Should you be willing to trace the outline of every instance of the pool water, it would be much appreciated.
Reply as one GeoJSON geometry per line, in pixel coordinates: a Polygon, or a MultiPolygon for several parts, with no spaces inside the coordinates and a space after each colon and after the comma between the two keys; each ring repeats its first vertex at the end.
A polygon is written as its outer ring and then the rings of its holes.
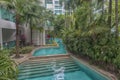
{"type": "MultiPolygon", "coordinates": [[[[75,71],[77,72],[66,73],[64,79],[65,80],[94,80],[92,79],[85,73],[81,71],[75,71]]],[[[32,79],[34,78],[30,79],[25,79],[28,80],[55,80],[54,77],[55,76],[45,76],[47,77],[42,77],[36,78],[32,79]]]]}
{"type": "Polygon", "coordinates": [[[65,58],[53,60],[51,59],[52,60],[43,61],[45,60],[35,61],[27,61],[23,63],[19,66],[19,70],[20,70],[18,77],[18,80],[112,80],[110,79],[109,79],[100,74],[92,69],[91,69],[85,65],[79,62],[80,63],[75,62],[77,61],[72,58],[70,56],[69,58],[65,58]],[[63,76],[63,79],[56,79],[56,75],[60,75],[58,74],[61,73],[62,70],[61,67],[64,67],[64,71],[62,72],[63,76]],[[54,71],[53,67],[54,69],[54,65],[56,65],[56,67],[55,71],[54,71]],[[61,72],[59,72],[55,73],[57,72],[54,72],[59,70],[61,72]]]}
{"type": "Polygon", "coordinates": [[[53,55],[62,54],[66,54],[67,52],[65,48],[64,44],[63,44],[61,39],[56,39],[58,38],[54,39],[57,43],[59,46],[60,47],[55,47],[47,48],[43,48],[35,51],[33,55],[34,56],[44,56],[53,55]]]}
{"type": "MultiPolygon", "coordinates": [[[[68,56],[69,57],[52,58],[48,58],[48,60],[44,59],[42,60],[29,60],[24,62],[19,65],[19,71],[18,80],[112,80],[108,78],[99,73],[86,65],[82,63],[76,58],[68,56]]],[[[64,45],[63,44],[61,39],[56,39],[54,40],[58,43],[59,47],[49,48],[44,48],[34,51],[36,52],[32,55],[35,56],[40,56],[53,55],[62,54],[66,54],[67,52],[64,45]]]]}

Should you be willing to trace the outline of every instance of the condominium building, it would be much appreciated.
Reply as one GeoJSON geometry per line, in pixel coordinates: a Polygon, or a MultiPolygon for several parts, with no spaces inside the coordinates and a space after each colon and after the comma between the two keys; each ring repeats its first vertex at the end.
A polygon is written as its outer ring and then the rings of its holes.
{"type": "Polygon", "coordinates": [[[54,12],[52,13],[59,15],[60,14],[64,14],[65,13],[64,4],[59,1],[61,0],[42,0],[45,2],[43,3],[46,8],[52,11],[54,12]]]}
{"type": "MultiPolygon", "coordinates": [[[[0,7],[0,49],[6,48],[10,48],[15,46],[16,42],[16,26],[14,17],[14,13],[11,11],[4,9],[6,8],[0,7]]],[[[38,31],[40,30],[32,30],[32,36],[33,34],[32,39],[33,46],[34,45],[45,45],[45,31],[41,32],[38,31]]],[[[26,24],[22,24],[24,25],[19,25],[19,36],[22,34],[24,34],[26,38],[26,41],[24,42],[29,43],[31,42],[31,30],[29,26],[26,26],[26,24]]]]}
{"type": "Polygon", "coordinates": [[[1,7],[0,8],[0,48],[2,49],[4,47],[10,46],[8,47],[12,46],[11,47],[15,45],[15,39],[16,29],[14,21],[15,21],[13,17],[14,17],[14,14],[12,12],[5,9],[1,7]],[[8,45],[9,44],[11,45],[8,45]]]}
{"type": "MultiPolygon", "coordinates": [[[[0,7],[0,47],[1,49],[7,47],[11,47],[15,46],[16,36],[16,27],[15,23],[14,14],[12,11],[9,11],[5,9],[2,7],[0,7]]],[[[32,31],[31,30],[30,27],[23,24],[24,25],[19,25],[20,28],[19,29],[20,36],[21,34],[25,34],[26,38],[26,43],[30,43],[31,41],[31,33],[32,32],[32,41],[33,45],[45,45],[46,43],[46,37],[48,30],[53,30],[53,26],[49,26],[49,27],[46,25],[42,25],[44,26],[44,30],[45,31],[41,32],[38,30],[32,30],[32,31]]],[[[64,14],[65,10],[64,12],[64,6],[60,4],[60,1],[58,0],[39,0],[41,1],[41,5],[50,10],[54,12],[53,13],[58,15],[60,14],[64,14]]]]}

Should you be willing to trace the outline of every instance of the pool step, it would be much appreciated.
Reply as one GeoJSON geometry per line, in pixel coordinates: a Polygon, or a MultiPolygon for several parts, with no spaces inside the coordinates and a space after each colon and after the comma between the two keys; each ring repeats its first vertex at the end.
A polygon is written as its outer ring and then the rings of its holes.
{"type": "MultiPolygon", "coordinates": [[[[45,72],[38,73],[30,74],[18,75],[21,76],[17,79],[20,80],[25,80],[38,77],[49,76],[54,76],[54,72],[52,72],[50,71],[51,72],[47,71],[49,72],[43,73],[45,72]]],[[[65,73],[77,71],[80,69],[76,68],[72,69],[68,68],[70,69],[65,70],[65,73]]]]}
{"type": "MultiPolygon", "coordinates": [[[[37,63],[39,64],[35,64],[31,65],[33,64],[27,65],[23,65],[25,66],[20,67],[20,69],[26,69],[34,67],[35,68],[41,67],[52,66],[53,64],[54,63],[50,63],[46,64],[47,63],[43,64],[37,63]]],[[[57,63],[54,64],[58,65],[63,65],[61,66],[70,65],[75,65],[74,62],[61,62],[57,63]]]]}
{"type": "MultiPolygon", "coordinates": [[[[53,58],[49,58],[51,59],[43,59],[31,60],[26,61],[27,63],[32,62],[30,63],[35,62],[44,62],[53,61],[66,60],[71,60],[71,58],[57,58],[59,59],[53,58]]],[[[23,63],[25,63],[24,61],[23,63]]]]}
{"type": "Polygon", "coordinates": [[[21,63],[23,65],[27,63],[27,64],[37,62],[43,63],[41,62],[45,63],[43,62],[47,62],[50,61],[48,62],[53,61],[62,60],[66,59],[64,60],[68,59],[67,60],[69,59],[70,61],[70,57],[66,56],[68,57],[59,57],[55,58],[57,57],[53,58],[47,58],[43,59],[45,58],[35,59],[28,59],[28,60],[21,63]]]}
{"type": "Polygon", "coordinates": [[[55,59],[59,58],[63,58],[70,57],[70,55],[68,54],[63,54],[57,55],[59,54],[55,55],[45,56],[41,56],[35,57],[35,56],[28,58],[31,60],[44,59],[48,59],[51,58],[49,59],[53,58],[57,58],[55,59]]]}
{"type": "MultiPolygon", "coordinates": [[[[40,66],[35,66],[27,67],[20,69],[21,71],[19,72],[31,71],[38,70],[38,69],[42,70],[51,69],[52,67],[52,65],[38,65],[40,66]]],[[[75,64],[62,64],[64,65],[59,65],[63,67],[76,66],[75,64]]],[[[60,66],[55,66],[58,67],[60,66]]]]}
{"type": "MultiPolygon", "coordinates": [[[[35,74],[39,74],[51,72],[55,72],[51,69],[53,68],[38,68],[36,69],[29,70],[21,71],[19,75],[20,76],[25,76],[23,75],[27,76],[25,75],[31,75],[31,76],[35,74]],[[33,72],[33,70],[34,70],[34,71],[33,72]]],[[[65,73],[66,71],[66,70],[70,72],[72,70],[73,72],[73,68],[75,72],[76,68],[78,71],[79,67],[74,65],[73,65],[71,66],[65,66],[65,73]]]]}
{"type": "MultiPolygon", "coordinates": [[[[48,72],[53,71],[52,68],[51,66],[51,68],[47,69],[49,68],[39,68],[27,70],[24,70],[20,71],[20,75],[23,73],[30,72],[31,73],[35,71],[38,72],[36,71],[43,72],[48,72]]],[[[77,66],[71,65],[71,67],[65,66],[65,68],[66,70],[72,68],[79,68],[77,66]]],[[[58,67],[56,68],[61,68],[59,67],[58,67]]]]}
{"type": "Polygon", "coordinates": [[[54,62],[58,63],[65,62],[73,62],[73,60],[69,59],[63,59],[61,60],[53,60],[41,61],[27,61],[21,64],[21,65],[26,66],[30,66],[28,65],[32,66],[31,65],[44,64],[42,65],[54,62]]]}
{"type": "Polygon", "coordinates": [[[61,58],[56,59],[58,58],[54,59],[53,58],[45,59],[41,59],[43,60],[39,59],[33,60],[29,60],[21,64],[21,66],[19,68],[20,72],[19,70],[18,80],[25,80],[33,78],[41,77],[46,76],[53,76],[55,74],[53,69],[52,68],[54,64],[56,64],[56,68],[59,69],[61,67],[65,67],[65,72],[64,70],[65,73],[70,72],[72,72],[80,70],[79,66],[74,62],[75,61],[70,58],[70,57],[67,57],[63,58],[59,59],[61,58]]]}

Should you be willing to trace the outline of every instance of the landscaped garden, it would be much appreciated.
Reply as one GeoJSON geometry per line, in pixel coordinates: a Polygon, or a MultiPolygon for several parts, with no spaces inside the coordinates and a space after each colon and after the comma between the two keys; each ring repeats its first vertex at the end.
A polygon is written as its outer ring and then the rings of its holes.
{"type": "Polygon", "coordinates": [[[60,0],[60,5],[62,6],[64,2],[64,9],[67,11],[63,14],[59,15],[54,14],[50,11],[42,6],[42,4],[37,0],[0,0],[0,6],[5,9],[8,10],[13,11],[16,27],[16,46],[15,46],[11,48],[5,48],[0,50],[0,80],[119,80],[120,78],[120,34],[119,36],[120,28],[120,1],[118,0],[60,0]],[[38,30],[39,32],[43,32],[44,30],[44,24],[46,25],[50,23],[53,27],[54,25],[54,30],[50,30],[46,32],[50,35],[49,41],[50,40],[49,44],[44,45],[40,46],[34,46],[32,42],[32,37],[29,44],[21,45],[21,41],[19,39],[19,31],[20,25],[24,25],[22,24],[28,25],[31,30],[31,36],[33,36],[32,34],[32,30],[38,30]],[[62,74],[62,77],[57,77],[62,74]]]}

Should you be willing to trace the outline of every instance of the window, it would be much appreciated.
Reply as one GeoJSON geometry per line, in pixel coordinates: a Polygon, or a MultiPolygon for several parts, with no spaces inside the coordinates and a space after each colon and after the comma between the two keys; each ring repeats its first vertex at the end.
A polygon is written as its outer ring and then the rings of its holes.
{"type": "Polygon", "coordinates": [[[62,14],[62,10],[55,10],[55,14],[62,14]]]}
{"type": "Polygon", "coordinates": [[[59,1],[55,1],[55,4],[59,4],[59,1]]]}
{"type": "Polygon", "coordinates": [[[55,9],[62,9],[62,7],[60,6],[55,6],[55,9]]]}
{"type": "Polygon", "coordinates": [[[46,4],[53,4],[52,0],[46,0],[46,4]]]}

